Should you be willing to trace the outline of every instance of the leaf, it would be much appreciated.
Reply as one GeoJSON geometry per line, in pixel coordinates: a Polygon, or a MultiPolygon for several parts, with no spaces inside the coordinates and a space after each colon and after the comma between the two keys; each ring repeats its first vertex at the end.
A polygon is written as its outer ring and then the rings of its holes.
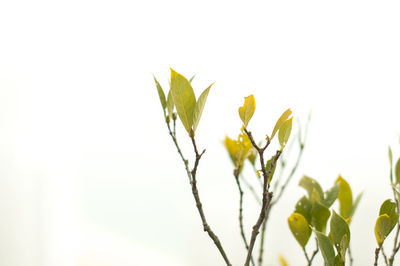
{"type": "Polygon", "coordinates": [[[284,122],[288,120],[289,117],[292,113],[293,112],[289,109],[287,109],[280,117],[276,123],[271,135],[270,139],[272,139],[276,133],[280,128],[284,122]]]}
{"type": "Polygon", "coordinates": [[[361,193],[358,194],[354,202],[353,203],[352,211],[351,212],[350,216],[353,216],[356,210],[361,199],[363,195],[362,191],[361,193]]]}
{"type": "Polygon", "coordinates": [[[193,129],[195,133],[196,129],[201,117],[207,97],[211,87],[214,83],[213,83],[206,89],[203,92],[198,99],[196,103],[196,104],[193,116],[193,129]]]}
{"type": "Polygon", "coordinates": [[[237,158],[238,154],[240,151],[240,147],[238,143],[234,140],[226,136],[224,141],[224,145],[226,148],[232,161],[235,166],[237,166],[237,158]]]}
{"type": "Polygon", "coordinates": [[[387,200],[383,202],[380,208],[379,215],[387,214],[390,218],[392,222],[393,226],[393,227],[397,224],[399,217],[396,210],[396,203],[393,202],[389,199],[387,199],[387,200]]]}
{"type": "Polygon", "coordinates": [[[196,104],[196,100],[195,95],[189,81],[183,76],[172,69],[171,70],[171,92],[176,109],[181,121],[184,126],[186,130],[190,135],[194,133],[191,132],[191,128],[193,124],[193,115],[196,104]]]}
{"type": "Polygon", "coordinates": [[[327,236],[322,233],[315,230],[314,231],[314,232],[317,238],[318,244],[325,262],[326,266],[335,266],[335,252],[333,248],[332,244],[330,240],[327,236]]]}
{"type": "Polygon", "coordinates": [[[391,148],[389,145],[388,150],[388,154],[390,165],[391,169],[392,167],[393,161],[393,157],[391,148]]]}
{"type": "Polygon", "coordinates": [[[197,74],[193,75],[190,79],[189,81],[191,84],[194,78],[195,78],[197,74]]]}
{"type": "Polygon", "coordinates": [[[167,98],[167,105],[168,115],[171,120],[171,118],[173,113],[174,105],[173,98],[171,92],[171,90],[169,90],[167,98]]]}
{"type": "Polygon", "coordinates": [[[396,183],[400,183],[400,157],[397,161],[395,168],[395,171],[396,183]]]}
{"type": "Polygon", "coordinates": [[[311,224],[320,232],[325,232],[327,222],[331,214],[328,208],[322,204],[316,201],[315,201],[312,208],[311,213],[311,224]]]}
{"type": "Polygon", "coordinates": [[[330,230],[331,238],[336,248],[340,254],[343,261],[344,261],[346,250],[349,244],[350,240],[350,230],[348,225],[346,221],[334,211],[333,212],[332,217],[330,221],[330,230]]]}
{"type": "Polygon", "coordinates": [[[322,197],[323,199],[323,191],[319,183],[314,179],[310,177],[304,175],[300,180],[299,182],[299,186],[303,187],[308,193],[310,199],[314,189],[314,187],[319,194],[321,199],[322,197]]]}
{"type": "Polygon", "coordinates": [[[281,149],[283,149],[287,143],[289,139],[291,133],[292,127],[292,121],[293,117],[291,117],[283,123],[279,130],[278,136],[281,147],[281,149]]]}
{"type": "Polygon", "coordinates": [[[288,264],[285,259],[281,254],[279,257],[280,266],[288,266],[288,264]]]}
{"type": "Polygon", "coordinates": [[[300,214],[305,217],[309,224],[311,224],[311,216],[312,204],[310,200],[305,196],[303,196],[296,204],[295,208],[295,212],[300,214]]]}
{"type": "Polygon", "coordinates": [[[159,97],[163,110],[165,110],[166,106],[167,106],[166,101],[165,95],[163,90],[161,86],[154,75],[153,76],[154,80],[156,84],[156,86],[158,93],[159,97]]]}
{"type": "Polygon", "coordinates": [[[329,208],[335,201],[337,199],[339,191],[339,186],[340,185],[336,184],[329,190],[328,190],[324,193],[324,197],[323,204],[329,208]]]}
{"type": "Polygon", "coordinates": [[[253,95],[249,95],[251,96],[245,97],[245,101],[243,106],[239,108],[239,115],[245,127],[247,127],[248,124],[254,113],[256,105],[254,96],[253,95]]]}
{"type": "Polygon", "coordinates": [[[299,244],[304,248],[306,245],[309,239],[311,234],[311,230],[306,219],[300,214],[298,213],[292,213],[292,214],[288,219],[288,221],[289,227],[293,235],[296,239],[299,244]]]}
{"type": "MultiPolygon", "coordinates": [[[[267,161],[266,166],[265,168],[268,173],[269,170],[270,169],[275,157],[275,155],[274,155],[267,161]]],[[[268,177],[268,183],[269,185],[272,180],[276,167],[277,164],[275,162],[275,164],[271,170],[271,171],[268,177]]]]}
{"type": "Polygon", "coordinates": [[[340,175],[339,176],[335,182],[335,184],[339,184],[339,192],[338,196],[339,204],[340,215],[345,219],[349,218],[351,215],[353,207],[352,191],[350,186],[344,178],[340,175]]]}
{"type": "Polygon", "coordinates": [[[386,214],[382,214],[384,215],[381,215],[377,218],[375,226],[375,235],[378,245],[381,246],[386,238],[390,233],[392,230],[394,226],[393,226],[391,218],[386,214]]]}

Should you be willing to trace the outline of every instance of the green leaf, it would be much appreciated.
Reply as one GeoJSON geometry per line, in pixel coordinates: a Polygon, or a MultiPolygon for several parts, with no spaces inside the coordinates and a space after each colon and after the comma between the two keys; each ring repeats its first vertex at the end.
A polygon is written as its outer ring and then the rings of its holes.
{"type": "Polygon", "coordinates": [[[386,214],[382,214],[384,215],[380,215],[376,221],[375,228],[375,235],[378,245],[381,246],[388,235],[389,235],[393,228],[394,227],[391,218],[386,214]]]}
{"type": "Polygon", "coordinates": [[[334,265],[337,266],[344,266],[344,262],[342,260],[340,255],[338,254],[337,254],[334,261],[334,265]]]}
{"type": "Polygon", "coordinates": [[[400,157],[397,161],[395,168],[395,171],[396,183],[400,183],[400,157]]]}
{"type": "Polygon", "coordinates": [[[281,149],[283,149],[287,143],[289,139],[291,133],[292,127],[292,121],[293,117],[291,117],[282,124],[279,130],[278,137],[281,147],[281,149]]]}
{"type": "Polygon", "coordinates": [[[393,162],[393,157],[391,148],[389,145],[388,150],[388,154],[390,165],[391,169],[392,168],[393,162]]]}
{"type": "Polygon", "coordinates": [[[350,239],[350,230],[348,225],[346,221],[334,211],[333,212],[332,217],[330,223],[330,230],[331,238],[337,250],[340,254],[343,261],[344,261],[345,257],[346,250],[349,245],[350,239]]]}
{"type": "Polygon", "coordinates": [[[167,97],[167,105],[168,115],[171,120],[173,112],[174,106],[173,98],[171,92],[171,91],[170,89],[167,97]]]}
{"type": "MultiPolygon", "coordinates": [[[[275,156],[273,156],[267,161],[266,166],[266,171],[268,172],[271,167],[272,164],[274,160],[275,156]]],[[[273,168],[272,168],[269,176],[268,177],[268,183],[269,185],[272,180],[273,176],[275,172],[276,166],[278,164],[275,164],[273,168]]]]}
{"type": "Polygon", "coordinates": [[[191,86],[189,81],[183,76],[172,69],[171,70],[171,92],[176,109],[180,119],[186,130],[189,134],[193,134],[191,131],[193,123],[193,115],[196,104],[196,100],[194,92],[191,86]]]}
{"type": "Polygon", "coordinates": [[[380,208],[379,215],[387,214],[390,218],[392,222],[393,226],[393,227],[397,224],[399,217],[396,210],[396,203],[393,202],[389,199],[387,199],[387,200],[383,202],[380,208]]]}
{"type": "Polygon", "coordinates": [[[352,211],[351,212],[350,216],[353,216],[356,210],[361,199],[363,195],[362,191],[361,193],[358,194],[354,202],[353,203],[352,211]]]}
{"type": "Polygon", "coordinates": [[[327,222],[331,214],[328,208],[322,204],[317,201],[315,201],[314,203],[313,201],[313,206],[311,212],[311,224],[320,232],[325,232],[327,222]]]}
{"type": "Polygon", "coordinates": [[[292,213],[292,214],[288,219],[288,221],[289,227],[293,235],[301,246],[304,248],[306,245],[309,239],[311,234],[311,230],[306,219],[300,214],[298,213],[292,213]]]}
{"type": "Polygon", "coordinates": [[[309,224],[311,224],[311,216],[312,204],[310,200],[305,196],[303,196],[296,204],[295,208],[295,212],[300,214],[305,217],[309,224]]]}
{"type": "Polygon", "coordinates": [[[339,191],[339,185],[337,184],[335,184],[332,188],[328,190],[324,193],[324,197],[323,204],[329,208],[335,201],[337,199],[339,191]]]}
{"type": "Polygon", "coordinates": [[[166,101],[165,95],[163,90],[161,86],[154,75],[153,76],[154,80],[156,84],[156,86],[158,93],[159,97],[163,110],[165,110],[166,106],[167,106],[166,101]]]}
{"type": "Polygon", "coordinates": [[[278,131],[284,122],[288,120],[289,117],[292,113],[293,112],[289,109],[287,109],[280,117],[276,123],[271,135],[270,139],[273,139],[274,136],[278,131]]]}
{"type": "Polygon", "coordinates": [[[349,218],[351,215],[353,207],[352,191],[350,186],[347,182],[343,177],[339,175],[339,176],[335,182],[335,184],[339,184],[339,192],[338,197],[339,203],[340,215],[345,219],[349,218]]]}
{"type": "Polygon", "coordinates": [[[320,198],[323,198],[323,191],[319,183],[314,179],[310,177],[304,175],[300,180],[298,185],[302,187],[308,192],[309,198],[311,198],[313,190],[316,189],[316,190],[319,194],[320,198]]]}
{"type": "Polygon", "coordinates": [[[335,266],[335,252],[332,244],[330,240],[327,236],[322,233],[315,230],[314,231],[314,232],[317,238],[318,244],[318,245],[320,249],[326,265],[329,266],[335,266]]]}
{"type": "Polygon", "coordinates": [[[249,95],[251,96],[245,97],[244,105],[243,106],[239,108],[239,115],[245,127],[247,127],[248,124],[254,113],[256,105],[254,96],[253,95],[249,95]]]}
{"type": "Polygon", "coordinates": [[[194,133],[196,130],[201,117],[208,94],[210,90],[210,89],[214,83],[213,83],[206,89],[203,92],[198,99],[196,103],[196,104],[193,116],[193,127],[194,133]]]}
{"type": "Polygon", "coordinates": [[[190,79],[189,82],[192,83],[192,82],[197,74],[193,75],[190,79]]]}

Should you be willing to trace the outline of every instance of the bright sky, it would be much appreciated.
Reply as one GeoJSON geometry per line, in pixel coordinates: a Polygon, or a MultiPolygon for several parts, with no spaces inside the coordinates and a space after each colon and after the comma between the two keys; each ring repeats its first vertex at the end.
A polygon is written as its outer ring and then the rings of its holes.
{"type": "MultiPolygon", "coordinates": [[[[197,133],[199,147],[207,149],[199,169],[199,186],[206,213],[236,265],[240,265],[245,257],[237,225],[238,197],[232,174],[232,166],[221,142],[226,133],[235,138],[241,126],[237,111],[245,96],[254,94],[258,106],[249,127],[258,139],[271,131],[277,118],[287,108],[292,108],[295,117],[304,122],[310,109],[312,116],[304,159],[297,175],[270,221],[268,263],[276,266],[279,253],[287,257],[292,266],[305,261],[300,248],[289,231],[285,221],[304,192],[295,185],[303,173],[319,180],[327,189],[341,172],[357,193],[364,190],[364,197],[352,224],[352,243],[356,266],[372,264],[375,243],[373,229],[380,203],[391,195],[388,180],[387,146],[392,145],[396,159],[400,156],[399,142],[400,34],[400,3],[396,1],[156,1],[41,1],[0,1],[0,212],[4,218],[0,225],[0,265],[36,266],[115,265],[110,261],[119,260],[118,265],[162,265],[181,266],[224,265],[215,248],[203,232],[183,167],[167,133],[152,76],[156,75],[166,91],[171,67],[188,77],[197,74],[193,84],[197,97],[211,82],[216,82],[209,95],[197,133]]],[[[178,124],[178,133],[187,156],[193,158],[191,147],[182,127],[178,124]]],[[[247,233],[256,221],[256,206],[248,208],[246,219],[247,233]]],[[[249,195],[247,205],[253,204],[249,195]]]]}

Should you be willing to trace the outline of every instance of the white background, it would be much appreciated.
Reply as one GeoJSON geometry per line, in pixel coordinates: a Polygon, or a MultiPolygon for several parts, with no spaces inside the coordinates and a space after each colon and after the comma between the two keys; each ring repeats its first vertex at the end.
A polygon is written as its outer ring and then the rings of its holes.
{"type": "MultiPolygon", "coordinates": [[[[151,73],[154,73],[167,91],[170,66],[187,77],[197,74],[193,84],[197,96],[212,82],[216,82],[211,91],[196,135],[200,148],[207,148],[198,172],[199,188],[209,222],[219,236],[234,264],[242,266],[245,255],[237,224],[238,195],[232,175],[232,166],[221,142],[226,134],[236,137],[241,126],[237,111],[245,96],[255,94],[257,109],[249,127],[258,139],[271,131],[276,120],[287,107],[293,108],[294,116],[304,123],[310,109],[312,114],[304,160],[285,196],[273,212],[269,225],[266,262],[277,266],[279,253],[285,256],[291,265],[306,265],[301,250],[288,229],[286,221],[296,202],[304,193],[296,184],[303,173],[319,180],[325,189],[330,187],[340,172],[356,192],[364,191],[364,197],[352,222],[352,243],[355,265],[372,265],[375,245],[373,228],[381,201],[391,196],[388,175],[387,146],[392,144],[397,159],[400,155],[399,140],[400,3],[396,1],[89,1],[0,1],[0,266],[151,265],[183,266],[224,265],[215,247],[202,229],[182,164],[168,135],[151,73]]],[[[248,234],[257,217],[257,209],[248,193],[245,223],[248,234]]],[[[192,150],[182,126],[178,124],[178,132],[185,154],[192,160],[192,150]]]]}

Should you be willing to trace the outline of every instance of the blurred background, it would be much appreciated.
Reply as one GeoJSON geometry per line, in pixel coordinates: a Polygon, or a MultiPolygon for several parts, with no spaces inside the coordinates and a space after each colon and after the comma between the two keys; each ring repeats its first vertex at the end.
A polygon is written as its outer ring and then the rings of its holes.
{"type": "MultiPolygon", "coordinates": [[[[198,184],[208,221],[218,235],[235,265],[242,265],[245,257],[237,220],[238,194],[232,174],[232,164],[222,144],[225,134],[235,138],[240,131],[241,124],[237,110],[246,95],[254,94],[258,107],[248,127],[259,140],[270,132],[281,113],[289,107],[301,123],[305,123],[308,113],[312,113],[303,160],[284,196],[272,212],[267,233],[265,265],[278,265],[278,256],[283,255],[291,265],[306,265],[301,249],[292,236],[286,222],[296,202],[305,192],[296,185],[303,173],[317,179],[326,190],[341,173],[356,194],[363,191],[364,195],[352,223],[352,242],[354,265],[371,265],[376,244],[373,229],[381,202],[391,196],[389,181],[388,145],[392,145],[396,159],[400,156],[399,141],[400,3],[396,1],[206,1],[74,1],[36,1],[2,0],[0,4],[0,266],[64,266],[156,265],[177,266],[225,265],[215,247],[203,231],[183,166],[167,132],[152,75],[156,75],[166,92],[171,67],[188,77],[197,74],[193,86],[197,97],[211,82],[216,82],[210,92],[196,136],[199,147],[207,149],[198,171],[198,184]]],[[[257,217],[257,207],[250,195],[245,194],[245,223],[248,234],[257,217]]],[[[193,162],[193,152],[182,125],[178,124],[177,133],[186,156],[193,162]]],[[[255,178],[250,168],[248,178],[255,178]]],[[[314,265],[323,263],[319,257],[314,265]]]]}

